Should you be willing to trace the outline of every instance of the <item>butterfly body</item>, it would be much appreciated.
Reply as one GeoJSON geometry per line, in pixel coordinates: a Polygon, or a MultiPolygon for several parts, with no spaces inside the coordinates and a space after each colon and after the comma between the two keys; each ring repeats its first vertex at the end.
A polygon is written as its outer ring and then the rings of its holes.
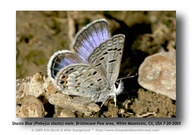
{"type": "Polygon", "coordinates": [[[89,24],[80,31],[76,36],[71,48],[72,51],[66,50],[59,51],[54,54],[50,59],[48,65],[48,75],[51,79],[56,88],[65,94],[78,96],[87,97],[96,102],[105,102],[109,98],[114,98],[115,103],[116,105],[116,95],[122,92],[123,88],[123,84],[120,80],[120,82],[116,88],[115,83],[118,77],[123,49],[125,36],[121,34],[116,35],[112,37],[110,37],[109,29],[106,20],[102,19],[93,22],[89,24]]]}

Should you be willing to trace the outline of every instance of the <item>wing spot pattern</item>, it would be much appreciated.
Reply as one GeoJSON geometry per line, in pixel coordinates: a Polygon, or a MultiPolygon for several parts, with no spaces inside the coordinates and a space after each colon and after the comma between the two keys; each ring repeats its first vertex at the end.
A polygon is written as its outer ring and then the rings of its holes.
{"type": "Polygon", "coordinates": [[[97,71],[95,71],[94,70],[93,75],[97,74],[97,71]]]}
{"type": "Polygon", "coordinates": [[[110,60],[109,63],[115,62],[117,60],[114,59],[112,60],[110,60]]]}

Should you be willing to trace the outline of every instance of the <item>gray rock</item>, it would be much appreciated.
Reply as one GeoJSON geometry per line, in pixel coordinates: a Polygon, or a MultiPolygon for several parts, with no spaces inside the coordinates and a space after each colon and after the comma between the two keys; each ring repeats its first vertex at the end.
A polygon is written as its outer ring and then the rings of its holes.
{"type": "Polygon", "coordinates": [[[138,83],[143,87],[146,89],[151,90],[151,91],[165,95],[174,100],[176,100],[176,52],[172,51],[174,52],[164,52],[155,54],[150,56],[146,58],[139,68],[139,74],[138,83]]]}

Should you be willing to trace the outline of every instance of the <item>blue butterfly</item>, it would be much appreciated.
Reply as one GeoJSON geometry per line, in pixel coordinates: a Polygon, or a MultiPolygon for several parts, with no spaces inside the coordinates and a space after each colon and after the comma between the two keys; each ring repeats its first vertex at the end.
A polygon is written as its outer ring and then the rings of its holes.
{"type": "Polygon", "coordinates": [[[120,94],[123,90],[123,83],[121,80],[116,88],[115,84],[119,75],[120,65],[123,51],[125,36],[122,34],[118,34],[111,37],[110,34],[108,25],[106,19],[100,19],[94,21],[83,28],[78,32],[71,46],[70,45],[71,51],[67,50],[62,50],[57,52],[52,55],[48,63],[47,69],[48,75],[51,79],[55,87],[64,94],[80,96],[89,98],[93,101],[98,102],[102,102],[102,105],[108,98],[113,98],[116,106],[116,95],[120,94]]]}

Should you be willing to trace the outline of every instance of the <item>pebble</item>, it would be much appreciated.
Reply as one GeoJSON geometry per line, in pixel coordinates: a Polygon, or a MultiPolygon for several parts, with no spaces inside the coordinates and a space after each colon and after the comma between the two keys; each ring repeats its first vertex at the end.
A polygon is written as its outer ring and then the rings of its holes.
{"type": "Polygon", "coordinates": [[[26,95],[22,102],[22,104],[20,110],[20,117],[44,117],[45,113],[46,115],[43,104],[40,100],[33,96],[29,95],[27,97],[26,95]]]}
{"type": "MultiPolygon", "coordinates": [[[[87,99],[85,100],[80,100],[76,97],[74,97],[74,98],[64,94],[60,93],[57,93],[50,95],[48,98],[49,103],[59,107],[64,108],[70,110],[78,111],[86,113],[89,112],[96,112],[100,111],[100,107],[97,104],[93,103],[87,99]]],[[[82,98],[84,97],[80,97],[78,98],[82,98]]]]}
{"type": "Polygon", "coordinates": [[[174,100],[176,100],[176,52],[174,51],[170,52],[163,52],[152,55],[147,57],[144,61],[140,66],[138,75],[139,75],[138,79],[138,83],[144,88],[151,91],[165,95],[170,98],[174,100]]]}

